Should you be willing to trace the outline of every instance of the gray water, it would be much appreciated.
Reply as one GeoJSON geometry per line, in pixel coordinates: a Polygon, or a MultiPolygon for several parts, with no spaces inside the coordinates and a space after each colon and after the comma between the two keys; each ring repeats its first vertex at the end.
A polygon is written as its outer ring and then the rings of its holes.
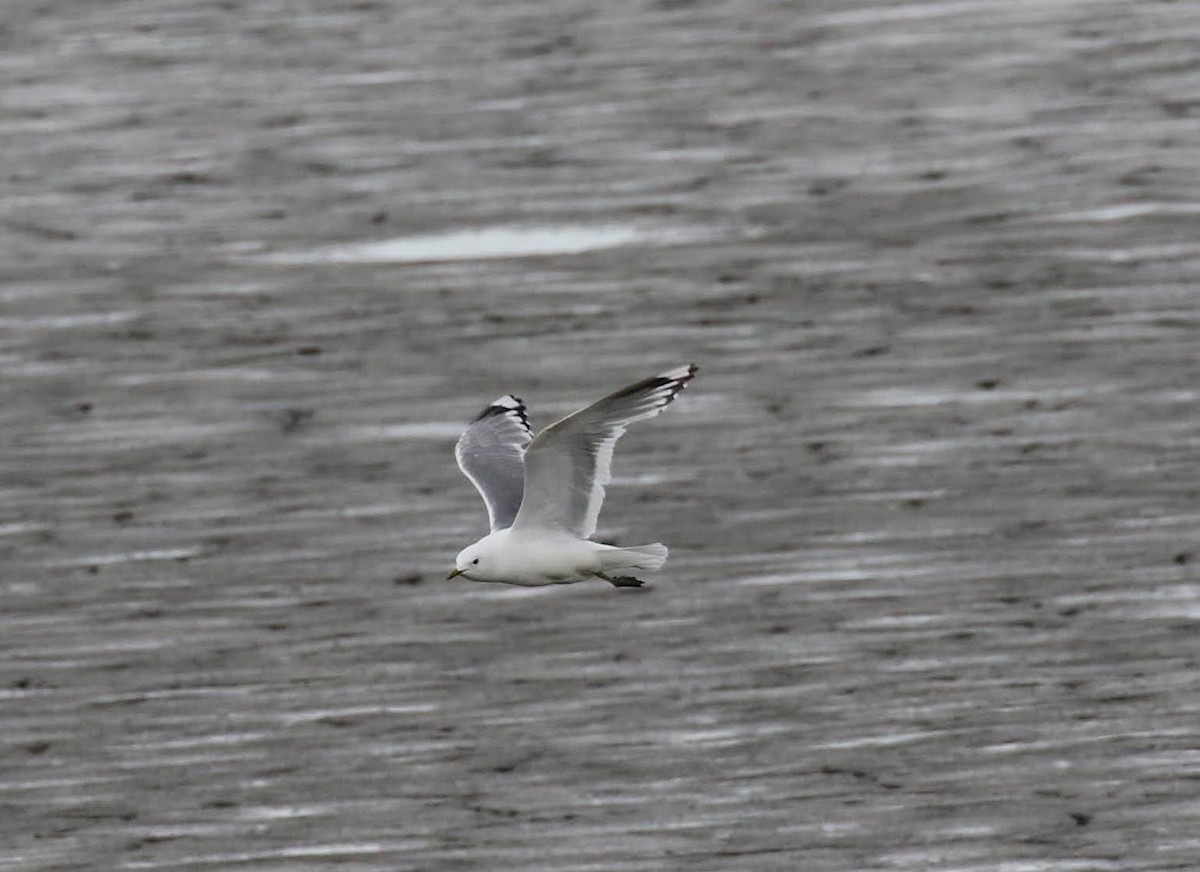
{"type": "Polygon", "coordinates": [[[0,592],[0,870],[889,870],[1079,872],[1200,868],[1200,740],[1197,368],[1200,183],[1195,45],[1200,6],[1176,2],[1055,2],[237,3],[152,0],[134,4],[14,4],[4,12],[0,298],[0,592]],[[484,531],[483,507],[451,458],[455,434],[489,399],[512,390],[529,401],[536,426],[618,386],[688,360],[702,373],[669,411],[622,440],[599,535],[619,543],[662,539],[673,557],[649,590],[620,591],[600,583],[533,591],[443,581],[456,551],[484,531]]]}

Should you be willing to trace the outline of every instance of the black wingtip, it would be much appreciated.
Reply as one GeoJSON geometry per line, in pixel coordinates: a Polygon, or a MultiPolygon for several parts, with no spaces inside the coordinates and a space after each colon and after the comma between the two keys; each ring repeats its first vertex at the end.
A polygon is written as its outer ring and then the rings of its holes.
{"type": "Polygon", "coordinates": [[[611,398],[615,399],[662,387],[672,387],[671,399],[698,373],[698,366],[694,364],[688,364],[677,368],[629,386],[613,394],[611,398]]]}
{"type": "Polygon", "coordinates": [[[685,384],[695,377],[699,369],[698,365],[690,363],[661,374],[654,378],[663,384],[668,384],[675,383],[681,386],[685,384]]]}
{"type": "Polygon", "coordinates": [[[515,415],[520,421],[526,431],[531,430],[524,401],[514,395],[506,395],[495,400],[486,407],[473,419],[472,423],[491,417],[509,415],[515,415]]]}

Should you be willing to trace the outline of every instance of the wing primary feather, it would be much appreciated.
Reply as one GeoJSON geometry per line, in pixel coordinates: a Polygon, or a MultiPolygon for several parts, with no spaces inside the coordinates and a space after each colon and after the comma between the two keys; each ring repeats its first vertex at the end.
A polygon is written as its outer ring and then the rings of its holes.
{"type": "Polygon", "coordinates": [[[527,434],[532,435],[525,404],[521,398],[509,394],[495,400],[486,407],[475,417],[471,423],[477,422],[489,417],[500,416],[511,416],[527,434]]]}

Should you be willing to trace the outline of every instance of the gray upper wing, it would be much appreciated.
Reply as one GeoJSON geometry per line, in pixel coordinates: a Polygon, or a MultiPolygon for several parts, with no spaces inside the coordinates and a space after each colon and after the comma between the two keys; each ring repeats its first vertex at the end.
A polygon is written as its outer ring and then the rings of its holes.
{"type": "Polygon", "coordinates": [[[524,488],[524,456],[532,436],[523,401],[514,396],[508,395],[494,401],[469,425],[456,444],[455,454],[459,467],[480,493],[486,505],[492,531],[507,528],[512,524],[521,504],[524,488]]]}
{"type": "Polygon", "coordinates": [[[664,409],[696,374],[697,366],[686,365],[626,387],[559,421],[542,431],[530,445],[525,456],[524,499],[513,523],[514,527],[559,529],[587,539],[593,534],[610,476],[612,454],[617,441],[631,422],[655,416],[664,409]]]}

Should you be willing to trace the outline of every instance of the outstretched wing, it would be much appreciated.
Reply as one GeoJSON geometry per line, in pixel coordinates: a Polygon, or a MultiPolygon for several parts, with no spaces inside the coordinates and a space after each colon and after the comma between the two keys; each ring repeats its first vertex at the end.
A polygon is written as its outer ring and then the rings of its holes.
{"type": "Polygon", "coordinates": [[[514,522],[513,527],[559,529],[587,539],[593,534],[610,476],[611,460],[615,444],[630,423],[655,416],[668,405],[697,372],[697,366],[686,365],[637,383],[611,394],[546,428],[531,443],[525,456],[524,497],[514,522]]]}
{"type": "Polygon", "coordinates": [[[486,505],[492,532],[510,526],[521,504],[524,487],[524,456],[532,436],[523,401],[511,394],[494,401],[469,425],[456,444],[455,453],[459,467],[480,493],[486,505]]]}

